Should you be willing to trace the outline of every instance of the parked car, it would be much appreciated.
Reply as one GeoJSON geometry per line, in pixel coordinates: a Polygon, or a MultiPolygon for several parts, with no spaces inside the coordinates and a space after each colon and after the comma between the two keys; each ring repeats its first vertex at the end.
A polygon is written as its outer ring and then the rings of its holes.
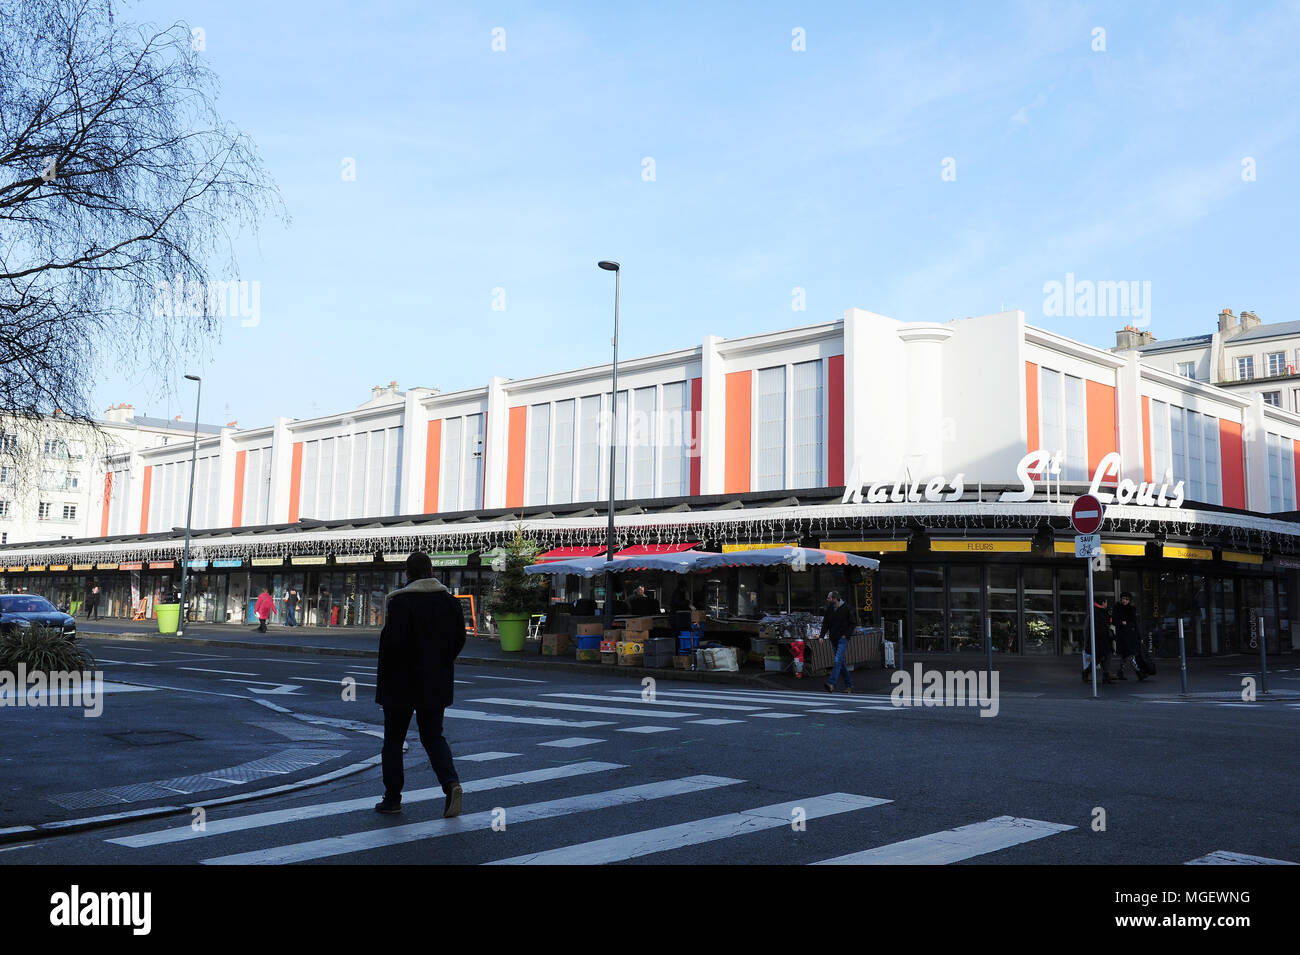
{"type": "Polygon", "coordinates": [[[0,598],[0,633],[10,633],[16,628],[24,628],[37,624],[43,624],[61,630],[65,637],[74,641],[78,635],[75,620],[72,616],[59,610],[43,597],[30,594],[2,594],[0,598]]]}

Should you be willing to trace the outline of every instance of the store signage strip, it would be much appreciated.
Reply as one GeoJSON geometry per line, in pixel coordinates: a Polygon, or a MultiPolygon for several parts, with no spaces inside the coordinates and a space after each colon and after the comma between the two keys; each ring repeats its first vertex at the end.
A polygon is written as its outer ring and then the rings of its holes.
{"type": "Polygon", "coordinates": [[[1162,556],[1167,558],[1201,560],[1211,560],[1213,556],[1212,550],[1208,548],[1198,548],[1181,546],[1165,545],[1162,549],[1162,556]]]}
{"type": "Polygon", "coordinates": [[[783,548],[786,547],[795,547],[799,545],[795,543],[745,543],[741,544],[722,544],[722,552],[727,553],[751,550],[783,548]]]}
{"type": "Polygon", "coordinates": [[[405,562],[409,556],[409,552],[407,553],[398,554],[392,553],[385,553],[381,555],[382,562],[390,563],[405,562]]]}
{"type": "Polygon", "coordinates": [[[50,565],[48,569],[52,572],[61,572],[69,570],[69,565],[50,565]]]}
{"type": "Polygon", "coordinates": [[[905,552],[908,548],[908,540],[879,540],[875,541],[820,541],[820,549],[852,553],[866,552],[871,553],[896,552],[905,552]]]}
{"type": "Polygon", "coordinates": [[[374,562],[374,554],[364,554],[362,555],[336,555],[334,559],[336,564],[349,564],[370,563],[374,562]]]}
{"type": "MultiPolygon", "coordinates": [[[[1146,548],[1144,543],[1115,542],[1103,540],[1101,546],[1104,554],[1111,557],[1120,556],[1144,556],[1146,548]]],[[[1075,542],[1056,540],[1054,544],[1055,553],[1064,555],[1075,556],[1075,542]]]]}
{"type": "MultiPolygon", "coordinates": [[[[117,569],[124,570],[138,571],[143,569],[143,562],[128,562],[126,563],[122,563],[117,566],[117,569]]],[[[100,569],[108,569],[106,565],[100,565],[100,569]]]]}
{"type": "Polygon", "coordinates": [[[220,568],[226,569],[231,568],[238,568],[242,566],[243,562],[242,558],[226,558],[224,559],[215,559],[211,562],[213,569],[220,568]]]}
{"type": "Polygon", "coordinates": [[[251,559],[251,565],[257,567],[278,567],[283,565],[284,561],[282,557],[256,557],[251,559]]]}
{"type": "Polygon", "coordinates": [[[72,570],[77,571],[83,571],[92,570],[94,566],[93,564],[72,564],[72,570]]]}
{"type": "Polygon", "coordinates": [[[174,569],[175,562],[173,559],[168,561],[153,561],[149,562],[149,569],[174,569]]]}
{"type": "Polygon", "coordinates": [[[9,573],[14,573],[25,572],[27,566],[23,565],[17,566],[8,566],[5,570],[9,573]]]}
{"type": "Polygon", "coordinates": [[[930,542],[931,552],[1028,553],[1032,552],[1032,540],[1019,540],[955,539],[951,540],[936,539],[930,542]]]}
{"type": "Polygon", "coordinates": [[[290,556],[290,563],[294,565],[324,565],[327,561],[327,557],[323,556],[290,556]]]}
{"type": "Polygon", "coordinates": [[[1229,551],[1226,550],[1221,552],[1222,558],[1227,561],[1250,564],[1262,564],[1264,559],[1262,555],[1229,551]]]}

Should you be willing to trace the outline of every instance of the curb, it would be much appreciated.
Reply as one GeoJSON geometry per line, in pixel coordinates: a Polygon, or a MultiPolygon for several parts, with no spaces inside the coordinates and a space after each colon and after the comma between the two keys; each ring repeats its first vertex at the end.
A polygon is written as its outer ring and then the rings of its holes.
{"type": "Polygon", "coordinates": [[[0,829],[0,844],[22,842],[112,826],[124,823],[189,813],[196,809],[244,802],[292,792],[329,782],[362,772],[379,764],[381,757],[375,756],[316,777],[267,789],[171,806],[161,806],[106,815],[45,823],[34,826],[18,826],[0,829]]]}

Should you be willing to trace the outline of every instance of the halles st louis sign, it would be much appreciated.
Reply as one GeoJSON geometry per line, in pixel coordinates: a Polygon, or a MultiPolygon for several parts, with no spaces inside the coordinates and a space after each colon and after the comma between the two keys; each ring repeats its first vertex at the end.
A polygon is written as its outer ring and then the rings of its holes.
{"type": "MultiPolygon", "coordinates": [[[[1092,477],[1089,492],[1103,504],[1111,503],[1178,508],[1185,500],[1183,481],[1174,481],[1171,469],[1167,469],[1162,483],[1137,482],[1121,477],[1121,455],[1112,451],[1101,459],[1092,477]],[[1103,482],[1118,482],[1113,493],[1102,489],[1103,482]]],[[[859,465],[855,463],[841,503],[890,503],[960,501],[966,489],[965,475],[959,472],[951,481],[941,474],[925,480],[866,483],[861,480],[859,465]]],[[[1019,460],[1016,472],[1022,488],[1001,493],[997,501],[1008,503],[1026,502],[1032,499],[1040,476],[1059,474],[1064,463],[1062,457],[1037,449],[1019,460]]]]}

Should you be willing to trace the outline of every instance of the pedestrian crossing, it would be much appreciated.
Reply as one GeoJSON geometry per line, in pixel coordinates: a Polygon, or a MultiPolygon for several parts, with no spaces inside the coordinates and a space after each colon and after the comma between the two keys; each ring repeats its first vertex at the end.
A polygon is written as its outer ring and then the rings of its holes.
{"type": "MultiPolygon", "coordinates": [[[[1087,838],[1086,828],[1067,822],[1004,815],[962,820],[954,827],[916,834],[916,807],[898,803],[888,795],[813,790],[803,797],[763,801],[759,796],[771,782],[705,774],[644,780],[626,763],[584,760],[462,781],[468,813],[453,819],[440,818],[442,791],[438,786],[405,792],[402,805],[409,820],[398,824],[372,813],[375,795],[218,816],[214,811],[198,829],[186,817],[181,824],[104,839],[104,843],[128,854],[117,861],[136,862],[131,853],[164,847],[207,865],[271,865],[336,860],[351,863],[448,860],[438,840],[456,840],[455,861],[495,865],[591,865],[615,863],[693,849],[692,861],[722,862],[760,858],[780,864],[859,865],[949,865],[977,861],[1024,861],[1004,853],[1029,844],[1060,845],[1060,859],[1072,859],[1087,838]],[[809,837],[822,824],[835,825],[833,839],[809,837]],[[528,798],[529,788],[549,786],[542,798],[528,798]],[[892,830],[907,838],[893,840],[877,834],[892,830]],[[899,810],[885,820],[879,814],[891,806],[899,810]]],[[[1295,864],[1285,860],[1218,849],[1185,864],[1295,864]]],[[[494,758],[521,758],[517,754],[493,753],[494,758]]]]}
{"type": "Polygon", "coordinates": [[[877,712],[902,713],[909,709],[892,706],[888,695],[836,695],[832,703],[827,694],[793,691],[734,689],[693,689],[621,688],[590,692],[552,692],[543,687],[510,687],[519,693],[513,696],[464,696],[445,713],[448,720],[476,720],[536,726],[568,727],[574,729],[608,727],[611,732],[666,733],[683,723],[716,728],[745,724],[798,720],[809,716],[838,718],[877,712]]]}

